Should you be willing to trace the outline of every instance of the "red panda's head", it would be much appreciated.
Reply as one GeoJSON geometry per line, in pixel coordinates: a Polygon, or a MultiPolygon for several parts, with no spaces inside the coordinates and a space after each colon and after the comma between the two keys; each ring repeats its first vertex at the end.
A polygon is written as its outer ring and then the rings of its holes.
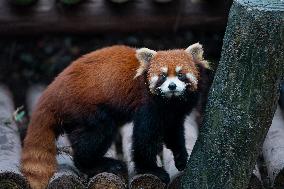
{"type": "Polygon", "coordinates": [[[200,67],[208,68],[208,62],[204,60],[203,55],[203,49],[201,44],[197,43],[190,46],[186,50],[177,49],[179,50],[159,51],[158,52],[145,48],[141,48],[136,51],[136,56],[140,63],[140,66],[135,77],[137,77],[145,73],[147,74],[147,78],[149,86],[151,93],[157,95],[161,95],[168,98],[182,96],[185,92],[189,92],[198,90],[198,84],[200,77],[200,67]]]}

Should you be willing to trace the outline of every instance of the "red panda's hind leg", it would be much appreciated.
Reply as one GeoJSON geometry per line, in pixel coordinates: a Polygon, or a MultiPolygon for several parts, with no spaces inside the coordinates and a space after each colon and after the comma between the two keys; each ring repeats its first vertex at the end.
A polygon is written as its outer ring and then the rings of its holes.
{"type": "Polygon", "coordinates": [[[102,172],[106,172],[113,173],[119,176],[125,176],[127,173],[127,169],[125,163],[121,161],[117,160],[111,158],[103,157],[107,151],[110,147],[115,137],[117,132],[117,128],[114,122],[109,114],[104,110],[100,110],[100,112],[98,112],[93,115],[84,116],[78,123],[78,119],[71,124],[76,124],[73,131],[68,131],[68,136],[72,146],[73,152],[73,157],[75,165],[78,169],[86,174],[91,177],[97,174],[102,172]]]}

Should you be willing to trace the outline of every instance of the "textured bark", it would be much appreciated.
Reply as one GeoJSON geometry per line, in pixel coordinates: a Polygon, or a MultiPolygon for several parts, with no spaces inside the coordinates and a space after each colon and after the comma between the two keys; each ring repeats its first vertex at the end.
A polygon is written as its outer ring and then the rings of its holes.
{"type": "MultiPolygon", "coordinates": [[[[127,188],[126,179],[125,175],[116,175],[111,173],[103,172],[104,173],[100,173],[91,178],[88,184],[88,189],[106,189],[110,188],[115,189],[125,189],[127,188]]],[[[109,157],[112,158],[117,159],[117,153],[114,143],[110,148],[105,155],[105,157],[109,157]]],[[[126,173],[125,173],[126,175],[128,174],[126,173]]]]}
{"type": "Polygon", "coordinates": [[[108,188],[115,189],[126,189],[127,187],[125,183],[120,177],[116,175],[111,173],[103,172],[104,173],[100,173],[95,176],[91,178],[88,184],[88,189],[110,189],[108,188]]]}
{"type": "Polygon", "coordinates": [[[18,168],[20,163],[20,158],[21,146],[20,139],[17,127],[12,118],[13,117],[14,105],[11,97],[8,91],[4,86],[0,86],[0,188],[3,189],[7,188],[18,189],[22,189],[29,188],[25,178],[23,177],[18,168]]]}
{"type": "Polygon", "coordinates": [[[130,187],[128,188],[135,189],[142,189],[140,188],[147,189],[166,189],[166,184],[163,183],[157,176],[150,174],[140,174],[133,177],[130,182],[130,187]]]}
{"type": "Polygon", "coordinates": [[[283,57],[284,49],[283,17],[284,17],[283,3],[279,0],[270,1],[266,0],[261,1],[255,0],[235,0],[231,8],[227,29],[224,39],[222,55],[210,92],[203,125],[200,130],[200,134],[188,163],[185,175],[182,179],[182,188],[191,189],[242,189],[247,187],[260,150],[267,132],[272,121],[279,95],[279,88],[280,82],[283,77],[284,61],[283,57]]]}
{"type": "Polygon", "coordinates": [[[284,122],[283,113],[279,107],[278,107],[273,119],[272,124],[269,130],[263,145],[263,155],[267,169],[268,175],[270,179],[270,182],[274,188],[284,188],[284,134],[284,122]]]}

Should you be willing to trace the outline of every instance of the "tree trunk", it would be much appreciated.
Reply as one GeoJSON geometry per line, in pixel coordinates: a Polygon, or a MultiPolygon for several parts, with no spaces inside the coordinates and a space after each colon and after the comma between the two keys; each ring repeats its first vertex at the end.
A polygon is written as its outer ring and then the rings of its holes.
{"type": "Polygon", "coordinates": [[[22,188],[24,189],[29,188],[28,184],[25,178],[23,177],[18,168],[20,163],[20,158],[21,146],[20,139],[17,126],[16,125],[12,118],[13,117],[14,105],[11,97],[6,88],[0,85],[0,188],[22,188]]]}
{"type": "Polygon", "coordinates": [[[271,1],[267,0],[260,1],[256,0],[235,0],[231,8],[227,29],[224,39],[222,55],[210,92],[204,118],[203,125],[200,130],[200,134],[188,163],[185,175],[182,179],[182,188],[191,189],[242,189],[247,187],[260,150],[267,132],[272,121],[279,95],[279,87],[284,71],[284,52],[283,41],[284,37],[283,22],[284,12],[283,3],[279,0],[275,0],[271,1]]]}

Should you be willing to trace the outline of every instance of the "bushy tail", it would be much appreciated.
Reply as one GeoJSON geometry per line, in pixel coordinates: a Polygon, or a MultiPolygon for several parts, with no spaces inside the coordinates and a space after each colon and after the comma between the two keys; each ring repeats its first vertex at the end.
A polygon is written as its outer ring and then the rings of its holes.
{"type": "Polygon", "coordinates": [[[25,139],[21,159],[21,171],[28,180],[30,184],[32,189],[42,189],[46,188],[49,180],[55,172],[57,164],[56,159],[56,146],[55,142],[56,138],[54,130],[54,126],[56,125],[55,119],[52,113],[44,111],[36,110],[32,116],[25,139]]]}

